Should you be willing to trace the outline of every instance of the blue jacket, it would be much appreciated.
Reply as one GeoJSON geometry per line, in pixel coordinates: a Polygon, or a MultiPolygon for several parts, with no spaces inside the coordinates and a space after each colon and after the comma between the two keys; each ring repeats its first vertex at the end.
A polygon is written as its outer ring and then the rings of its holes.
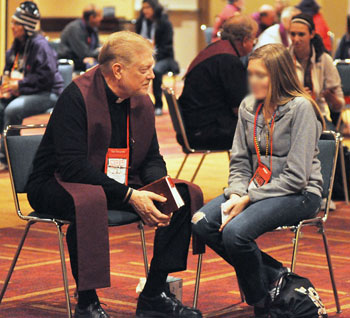
{"type": "MultiPolygon", "coordinates": [[[[24,58],[24,78],[19,81],[19,91],[20,95],[29,95],[48,91],[59,95],[63,90],[64,83],[61,75],[58,70],[57,56],[53,49],[49,45],[48,41],[41,34],[36,34],[32,37],[27,39],[23,54],[24,58]]],[[[8,70],[11,71],[16,55],[20,50],[19,42],[15,40],[10,50],[6,51],[6,62],[4,70],[8,70]]]]}

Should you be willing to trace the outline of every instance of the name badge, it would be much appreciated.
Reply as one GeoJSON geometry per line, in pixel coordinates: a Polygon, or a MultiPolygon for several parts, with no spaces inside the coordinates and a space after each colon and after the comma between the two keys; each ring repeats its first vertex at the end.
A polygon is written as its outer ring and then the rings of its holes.
{"type": "Polygon", "coordinates": [[[105,168],[105,172],[107,176],[116,181],[123,184],[128,185],[128,178],[129,156],[129,148],[109,148],[106,155],[105,168]]]}
{"type": "Polygon", "coordinates": [[[22,80],[24,78],[24,74],[23,73],[18,71],[19,70],[12,70],[11,73],[11,80],[22,80]]]}
{"type": "Polygon", "coordinates": [[[261,163],[259,163],[259,165],[254,175],[250,181],[248,188],[248,190],[255,189],[260,187],[269,182],[271,178],[272,173],[269,169],[268,167],[261,163]]]}

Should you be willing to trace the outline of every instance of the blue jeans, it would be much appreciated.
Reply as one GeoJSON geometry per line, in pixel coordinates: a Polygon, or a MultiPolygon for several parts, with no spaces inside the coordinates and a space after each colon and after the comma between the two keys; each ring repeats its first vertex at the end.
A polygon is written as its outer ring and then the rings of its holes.
{"type": "Polygon", "coordinates": [[[283,265],[272,257],[260,250],[255,241],[260,235],[273,230],[280,226],[289,225],[295,225],[303,219],[311,218],[315,216],[319,210],[321,202],[321,198],[314,194],[305,191],[299,194],[270,198],[253,203],[227,224],[222,233],[218,231],[221,225],[221,204],[226,201],[224,194],[211,201],[196,213],[202,212],[193,224],[193,231],[211,248],[219,255],[235,268],[238,280],[246,298],[248,304],[253,305],[266,298],[271,284],[276,281],[281,272],[283,265]]]}
{"type": "MultiPolygon", "coordinates": [[[[37,94],[29,95],[22,95],[13,99],[5,100],[7,99],[0,99],[0,133],[9,125],[21,125],[24,118],[43,113],[50,108],[54,107],[55,104],[58,98],[57,94],[49,92],[42,92],[37,94]]],[[[4,161],[4,154],[3,137],[1,140],[1,149],[0,160],[4,161]]]]}

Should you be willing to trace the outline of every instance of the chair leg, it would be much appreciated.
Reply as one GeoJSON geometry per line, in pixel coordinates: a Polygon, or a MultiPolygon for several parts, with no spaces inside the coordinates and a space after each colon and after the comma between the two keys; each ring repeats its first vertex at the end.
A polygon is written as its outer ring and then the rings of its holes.
{"type": "Polygon", "coordinates": [[[293,245],[293,251],[291,265],[291,271],[294,272],[296,264],[296,260],[298,249],[299,240],[301,232],[301,226],[298,226],[296,231],[295,234],[293,245]]]}
{"type": "Polygon", "coordinates": [[[140,221],[138,227],[140,231],[141,241],[143,255],[144,265],[145,272],[145,276],[147,279],[149,269],[148,266],[148,261],[147,254],[146,243],[144,231],[144,226],[142,222],[143,221],[140,221]]]}
{"type": "Polygon", "coordinates": [[[196,276],[195,286],[194,293],[193,304],[193,308],[197,308],[198,303],[199,291],[200,280],[202,265],[203,254],[199,254],[198,257],[197,269],[196,276]]]}
{"type": "Polygon", "coordinates": [[[191,182],[195,182],[194,181],[200,169],[205,158],[207,154],[208,153],[204,153],[202,156],[200,161],[191,179],[191,182]]]}
{"type": "Polygon", "coordinates": [[[323,225],[322,224],[321,232],[323,239],[325,251],[327,259],[328,266],[331,280],[333,290],[335,302],[336,303],[337,313],[340,313],[341,311],[341,306],[340,306],[338,294],[337,290],[334,276],[332,263],[331,258],[329,251],[328,242],[324,229],[323,225]]]}
{"type": "Polygon", "coordinates": [[[9,282],[13,272],[19,256],[23,246],[28,233],[31,225],[35,223],[36,222],[28,221],[26,225],[25,229],[20,242],[18,246],[14,257],[12,262],[8,273],[4,283],[3,287],[1,291],[0,298],[0,304],[2,300],[7,288],[9,282]]]}
{"type": "Polygon", "coordinates": [[[344,193],[345,200],[347,205],[349,204],[349,198],[347,182],[347,176],[345,164],[344,150],[342,140],[339,144],[341,168],[342,178],[343,183],[344,193]]]}
{"type": "Polygon", "coordinates": [[[186,154],[178,171],[175,178],[177,179],[179,177],[182,170],[188,158],[189,154],[186,154]]]}
{"type": "Polygon", "coordinates": [[[64,252],[63,237],[64,235],[62,231],[62,224],[55,223],[57,230],[58,234],[59,246],[61,262],[62,273],[63,279],[64,289],[66,301],[67,311],[68,318],[72,318],[71,306],[70,302],[69,291],[68,281],[67,274],[66,264],[64,252]]]}

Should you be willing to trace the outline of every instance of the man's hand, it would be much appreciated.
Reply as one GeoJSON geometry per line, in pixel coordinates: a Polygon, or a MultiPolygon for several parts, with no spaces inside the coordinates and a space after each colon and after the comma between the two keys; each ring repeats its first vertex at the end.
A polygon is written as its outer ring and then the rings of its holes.
{"type": "Polygon", "coordinates": [[[236,216],[242,212],[249,203],[250,201],[249,196],[247,195],[240,197],[238,195],[232,194],[234,195],[231,195],[229,200],[226,202],[225,207],[223,212],[229,215],[225,222],[220,226],[219,232],[222,232],[225,226],[236,216]]]}
{"type": "Polygon", "coordinates": [[[129,202],[141,218],[146,225],[156,227],[164,227],[169,225],[171,220],[172,215],[166,215],[160,212],[156,207],[152,201],[165,202],[167,199],[164,197],[159,195],[152,192],[146,191],[142,191],[134,190],[129,201],[129,202]]]}

